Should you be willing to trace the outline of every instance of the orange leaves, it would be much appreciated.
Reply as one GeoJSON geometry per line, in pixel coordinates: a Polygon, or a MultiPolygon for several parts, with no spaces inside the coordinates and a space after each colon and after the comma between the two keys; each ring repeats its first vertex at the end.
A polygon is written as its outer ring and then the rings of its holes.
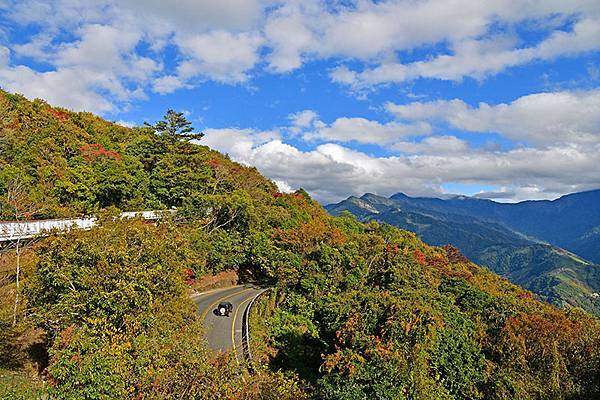
{"type": "Polygon", "coordinates": [[[448,244],[448,245],[443,246],[443,248],[446,252],[448,259],[451,263],[467,264],[470,262],[468,258],[461,253],[457,248],[453,246],[448,244]]]}
{"type": "Polygon", "coordinates": [[[522,293],[518,293],[517,296],[520,299],[533,299],[533,296],[531,292],[520,292],[522,293]]]}
{"type": "Polygon", "coordinates": [[[55,117],[58,120],[62,122],[64,122],[68,120],[69,119],[69,115],[67,112],[51,108],[50,111],[55,117]]]}
{"type": "Polygon", "coordinates": [[[389,243],[387,244],[386,245],[384,251],[393,255],[394,255],[398,254],[399,250],[399,245],[395,243],[389,243]]]}
{"type": "Polygon", "coordinates": [[[365,348],[365,356],[371,359],[375,358],[379,359],[390,360],[396,358],[401,357],[400,353],[397,347],[394,343],[375,336],[372,341],[372,346],[365,348]]]}
{"type": "Polygon", "coordinates": [[[427,256],[427,264],[430,266],[437,268],[437,269],[442,271],[448,269],[449,265],[447,258],[443,256],[444,255],[438,253],[434,253],[434,254],[427,256]]]}
{"type": "Polygon", "coordinates": [[[191,286],[192,285],[195,283],[195,275],[194,271],[190,268],[185,268],[184,271],[186,283],[191,286]]]}
{"type": "MultiPolygon", "coordinates": [[[[345,243],[346,237],[343,232],[331,224],[331,219],[323,215],[311,213],[312,209],[308,208],[309,213],[307,222],[301,222],[295,227],[286,229],[278,228],[274,229],[274,239],[287,247],[305,254],[308,254],[318,250],[322,244],[324,244],[335,247],[340,246],[345,243]]],[[[299,200],[292,195],[283,195],[285,200],[290,199],[293,201],[305,202],[304,198],[300,195],[299,200]]]]}
{"type": "Polygon", "coordinates": [[[338,246],[344,243],[345,237],[339,229],[334,228],[320,220],[313,220],[309,222],[301,224],[298,227],[284,230],[280,229],[275,229],[275,239],[283,244],[303,253],[308,254],[318,250],[321,244],[326,244],[334,246],[338,246]]]}
{"type": "Polygon", "coordinates": [[[416,262],[421,265],[426,265],[427,263],[426,257],[424,253],[419,250],[415,250],[413,253],[413,256],[416,262]]]}
{"type": "Polygon", "coordinates": [[[73,338],[74,333],[75,329],[74,325],[70,325],[61,332],[59,338],[60,340],[58,344],[58,348],[63,349],[67,348],[70,344],[73,338]]]}
{"type": "Polygon", "coordinates": [[[521,368],[526,368],[535,373],[541,381],[548,385],[554,393],[559,393],[569,386],[574,376],[573,372],[590,360],[599,359],[598,349],[600,348],[600,329],[596,321],[583,313],[570,316],[557,311],[547,314],[521,314],[508,319],[501,333],[503,352],[506,357],[521,368]]]}
{"type": "Polygon", "coordinates": [[[558,313],[548,315],[530,314],[523,314],[510,318],[507,322],[504,328],[504,332],[515,338],[520,337],[523,339],[529,351],[536,349],[543,353],[556,341],[563,342],[566,344],[574,342],[583,331],[584,325],[579,321],[574,321],[569,319],[558,313]]]}
{"type": "Polygon", "coordinates": [[[101,144],[84,144],[80,149],[81,154],[86,160],[90,161],[94,161],[100,157],[104,157],[109,158],[115,160],[121,160],[121,155],[117,152],[112,150],[108,150],[101,144]]]}
{"type": "Polygon", "coordinates": [[[330,374],[333,371],[337,371],[346,376],[352,376],[356,371],[356,366],[365,362],[365,358],[361,355],[355,352],[348,350],[339,350],[334,353],[327,356],[323,364],[323,369],[330,374]]]}
{"type": "Polygon", "coordinates": [[[412,314],[409,319],[408,321],[402,321],[401,324],[402,329],[404,333],[404,334],[408,336],[414,328],[420,325],[422,321],[422,317],[421,314],[412,314]]]}
{"type": "Polygon", "coordinates": [[[220,166],[221,164],[221,162],[219,160],[215,159],[211,159],[206,163],[213,168],[216,168],[220,166]]]}
{"type": "Polygon", "coordinates": [[[361,318],[359,314],[350,315],[343,325],[336,331],[336,338],[339,344],[347,343],[352,341],[359,325],[361,318]]]}

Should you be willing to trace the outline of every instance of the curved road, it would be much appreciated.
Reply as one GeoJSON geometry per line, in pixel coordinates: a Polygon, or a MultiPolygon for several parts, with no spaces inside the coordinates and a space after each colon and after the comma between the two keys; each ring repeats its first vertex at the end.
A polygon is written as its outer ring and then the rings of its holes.
{"type": "Polygon", "coordinates": [[[223,352],[232,351],[238,363],[244,362],[244,355],[242,341],[242,324],[244,312],[253,298],[267,289],[265,289],[251,285],[240,285],[232,287],[212,290],[194,295],[192,298],[198,308],[198,313],[204,322],[205,330],[205,335],[208,342],[208,347],[213,350],[223,352]],[[215,312],[218,303],[222,301],[227,301],[233,303],[233,310],[228,317],[216,315],[215,312]]]}

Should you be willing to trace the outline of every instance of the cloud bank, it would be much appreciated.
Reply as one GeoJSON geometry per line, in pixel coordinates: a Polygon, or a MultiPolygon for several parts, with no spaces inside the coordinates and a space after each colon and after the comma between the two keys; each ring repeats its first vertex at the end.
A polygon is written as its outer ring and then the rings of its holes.
{"type": "MultiPolygon", "coordinates": [[[[286,77],[305,68],[317,68],[333,88],[361,99],[388,87],[404,90],[417,82],[449,81],[457,85],[472,79],[483,86],[488,79],[513,72],[526,65],[548,65],[559,60],[573,59],[600,52],[600,3],[596,0],[549,1],[501,0],[491,2],[430,0],[342,1],[301,0],[179,0],[175,5],[164,1],[66,0],[0,0],[0,15],[3,29],[0,38],[0,87],[73,109],[118,116],[121,123],[130,125],[127,110],[155,96],[172,95],[211,83],[251,90],[257,79],[286,77]]],[[[483,101],[476,104],[451,93],[423,93],[427,100],[402,102],[394,97],[368,106],[378,108],[379,118],[351,113],[323,118],[319,109],[292,110],[283,125],[260,129],[232,124],[221,128],[206,129],[205,144],[230,154],[235,160],[254,165],[288,191],[302,186],[324,203],[367,191],[387,195],[399,191],[430,196],[448,191],[449,184],[494,188],[480,195],[499,199],[550,198],[569,192],[600,187],[600,96],[596,64],[588,67],[593,84],[518,94],[508,101],[483,101]]]]}

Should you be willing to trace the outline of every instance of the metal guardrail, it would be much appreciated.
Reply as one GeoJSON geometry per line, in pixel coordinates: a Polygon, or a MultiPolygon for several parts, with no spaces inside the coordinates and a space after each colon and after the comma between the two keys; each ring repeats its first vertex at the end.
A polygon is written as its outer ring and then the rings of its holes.
{"type": "Polygon", "coordinates": [[[248,370],[252,371],[252,357],[250,347],[249,321],[249,317],[251,309],[254,303],[258,297],[269,290],[269,287],[256,295],[250,302],[246,308],[243,314],[242,319],[242,340],[243,352],[248,364],[248,370]]]}
{"type": "MultiPolygon", "coordinates": [[[[95,224],[97,219],[93,217],[85,218],[57,219],[44,220],[22,221],[12,221],[0,222],[0,242],[12,241],[19,239],[28,239],[54,231],[67,232],[73,229],[77,229],[90,230],[95,224]]],[[[147,220],[156,220],[161,218],[164,213],[172,213],[176,210],[152,210],[150,211],[144,211],[124,212],[120,214],[120,218],[133,218],[140,217],[147,220]]]]}

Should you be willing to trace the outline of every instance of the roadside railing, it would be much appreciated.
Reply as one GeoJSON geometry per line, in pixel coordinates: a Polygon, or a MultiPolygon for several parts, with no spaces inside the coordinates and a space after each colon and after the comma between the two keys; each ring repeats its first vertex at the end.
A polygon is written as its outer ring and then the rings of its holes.
{"type": "Polygon", "coordinates": [[[257,298],[270,289],[268,288],[255,295],[254,297],[250,302],[246,308],[243,314],[242,319],[242,344],[244,356],[246,358],[248,366],[248,370],[253,371],[252,360],[252,356],[250,343],[249,320],[250,312],[253,305],[257,298]]]}
{"type": "MultiPolygon", "coordinates": [[[[54,231],[66,232],[72,229],[78,229],[89,230],[96,224],[97,220],[95,217],[85,217],[81,218],[73,218],[42,220],[20,221],[10,221],[0,222],[0,242],[12,241],[20,239],[28,239],[54,231]]],[[[164,213],[172,213],[176,210],[153,210],[149,211],[144,211],[122,212],[120,218],[142,218],[148,220],[156,220],[161,219],[164,213]]]]}

